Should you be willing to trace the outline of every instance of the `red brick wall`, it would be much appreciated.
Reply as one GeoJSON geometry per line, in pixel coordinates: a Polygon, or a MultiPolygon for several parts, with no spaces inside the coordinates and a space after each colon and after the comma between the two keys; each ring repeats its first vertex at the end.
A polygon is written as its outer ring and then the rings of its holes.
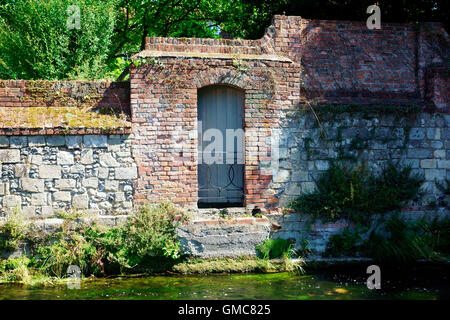
{"type": "Polygon", "coordinates": [[[228,54],[252,54],[257,55],[270,53],[274,52],[273,48],[265,46],[266,38],[255,40],[233,39],[235,40],[226,39],[182,38],[170,38],[154,37],[146,39],[146,50],[160,52],[183,52],[187,51],[192,52],[196,52],[209,54],[213,53],[228,54]]]}
{"type": "Polygon", "coordinates": [[[268,188],[273,176],[260,170],[259,163],[266,160],[268,151],[266,141],[271,129],[277,127],[280,110],[294,107],[298,97],[299,67],[288,61],[267,61],[253,60],[241,62],[246,71],[238,70],[231,59],[183,58],[160,57],[158,61],[164,65],[150,64],[131,69],[131,103],[134,138],[133,153],[139,169],[139,177],[137,183],[135,196],[138,201],[142,200],[159,201],[164,198],[180,204],[196,207],[198,198],[197,163],[197,90],[202,87],[215,84],[229,84],[245,90],[244,124],[247,135],[245,145],[246,154],[245,171],[245,203],[249,208],[256,205],[269,210],[275,207],[277,200],[268,188]],[[181,158],[175,146],[175,142],[186,145],[181,158]],[[173,140],[174,130],[180,130],[185,133],[173,140]],[[196,133],[189,135],[189,131],[196,133]]]}
{"type": "Polygon", "coordinates": [[[368,104],[381,103],[399,104],[406,103],[422,103],[425,96],[435,90],[426,86],[426,77],[433,65],[442,65],[448,68],[448,35],[440,23],[425,23],[416,28],[410,24],[382,23],[381,29],[368,30],[365,22],[359,22],[303,19],[299,17],[276,16],[273,25],[267,32],[273,39],[275,50],[287,53],[292,60],[302,64],[303,94],[308,98],[316,98],[319,102],[356,103],[368,104]]]}
{"type": "Polygon", "coordinates": [[[425,78],[426,80],[426,101],[435,106],[440,110],[447,112],[450,111],[449,105],[450,97],[450,75],[449,68],[441,65],[442,66],[433,66],[429,68],[425,78]]]}
{"type": "Polygon", "coordinates": [[[73,106],[77,106],[81,107],[86,104],[96,107],[106,107],[121,110],[129,114],[129,82],[108,82],[70,81],[24,80],[0,80],[0,107],[40,107],[44,106],[53,107],[62,106],[66,107],[73,106]]]}

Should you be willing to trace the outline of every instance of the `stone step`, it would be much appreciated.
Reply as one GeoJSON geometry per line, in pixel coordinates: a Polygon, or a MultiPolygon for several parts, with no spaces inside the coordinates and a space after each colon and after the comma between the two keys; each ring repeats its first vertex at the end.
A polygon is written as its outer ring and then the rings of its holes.
{"type": "Polygon", "coordinates": [[[260,218],[245,217],[241,218],[195,220],[183,224],[178,228],[177,233],[182,247],[186,253],[201,257],[234,257],[242,255],[255,256],[256,252],[255,246],[259,244],[269,237],[270,231],[270,222],[266,217],[260,218]]]}
{"type": "MultiPolygon", "coordinates": [[[[98,225],[109,227],[119,226],[124,224],[131,215],[99,215],[92,217],[81,217],[73,220],[74,223],[85,224],[90,224],[94,222],[98,225]]],[[[26,222],[29,223],[37,230],[44,233],[49,234],[61,231],[61,228],[64,222],[69,220],[59,218],[48,218],[44,219],[33,219],[26,222]]]]}
{"type": "Polygon", "coordinates": [[[219,209],[213,208],[200,208],[196,210],[193,216],[193,219],[198,220],[215,220],[221,218],[221,212],[226,209],[226,216],[234,218],[246,216],[251,216],[246,213],[246,209],[243,207],[232,207],[230,208],[219,209]]]}

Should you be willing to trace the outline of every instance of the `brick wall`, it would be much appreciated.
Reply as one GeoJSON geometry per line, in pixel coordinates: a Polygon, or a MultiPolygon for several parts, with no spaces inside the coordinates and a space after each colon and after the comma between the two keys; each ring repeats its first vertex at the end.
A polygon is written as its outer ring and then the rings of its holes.
{"type": "Polygon", "coordinates": [[[207,85],[226,84],[245,89],[244,126],[246,130],[245,187],[245,204],[250,207],[255,205],[269,209],[276,207],[277,200],[267,187],[273,177],[259,168],[259,162],[266,160],[268,151],[266,141],[271,129],[278,127],[278,115],[280,110],[292,108],[298,97],[299,72],[296,65],[281,57],[279,62],[273,57],[269,60],[241,60],[241,68],[246,68],[246,72],[239,72],[231,59],[213,59],[206,57],[192,57],[187,52],[185,57],[160,57],[159,61],[164,65],[145,65],[131,70],[131,100],[133,131],[135,136],[133,144],[133,153],[139,168],[139,177],[135,196],[139,201],[146,199],[153,201],[158,201],[163,198],[167,198],[177,203],[196,208],[198,197],[197,166],[197,90],[207,85]],[[179,145],[184,146],[180,157],[179,145]],[[175,132],[181,133],[175,137],[175,132]]]}
{"type": "MultiPolygon", "coordinates": [[[[421,104],[426,95],[433,96],[436,89],[426,85],[427,76],[433,78],[436,71],[433,67],[440,66],[448,70],[448,52],[449,37],[440,23],[423,23],[417,28],[410,24],[382,23],[381,29],[368,30],[365,22],[336,21],[328,20],[312,20],[291,16],[275,16],[274,22],[267,32],[272,38],[272,44],[276,51],[287,53],[290,58],[302,65],[303,94],[308,98],[314,98],[319,102],[372,104],[377,103],[404,104],[414,103],[421,104]]],[[[435,105],[443,111],[448,111],[448,98],[445,102],[435,105]]],[[[448,83],[448,74],[445,79],[448,83]]]]}
{"type": "MultiPolygon", "coordinates": [[[[440,112],[448,112],[448,75],[444,72],[448,54],[448,36],[439,24],[423,24],[417,30],[408,24],[383,24],[381,30],[368,30],[364,22],[308,20],[297,17],[276,16],[263,38],[257,40],[147,38],[145,50],[135,57],[154,59],[150,62],[131,69],[131,107],[134,134],[133,150],[139,169],[136,196],[137,202],[148,198],[152,201],[168,198],[177,203],[197,207],[197,90],[207,85],[226,84],[238,87],[245,91],[244,119],[246,135],[245,146],[245,204],[248,210],[257,205],[269,211],[277,209],[287,175],[286,170],[266,170],[270,148],[268,141],[274,129],[280,128],[280,122],[287,119],[307,101],[322,103],[345,103],[407,105],[415,104],[440,112]]],[[[282,163],[292,169],[298,159],[291,159],[282,163]]],[[[300,188],[292,188],[287,192],[293,196],[299,192],[300,188]]],[[[312,184],[312,180],[304,180],[303,185],[312,184]]]]}
{"type": "Polygon", "coordinates": [[[87,105],[97,108],[108,108],[117,109],[129,113],[129,82],[106,82],[72,81],[22,80],[0,80],[0,107],[59,107],[63,106],[68,107],[82,107],[87,105]]]}

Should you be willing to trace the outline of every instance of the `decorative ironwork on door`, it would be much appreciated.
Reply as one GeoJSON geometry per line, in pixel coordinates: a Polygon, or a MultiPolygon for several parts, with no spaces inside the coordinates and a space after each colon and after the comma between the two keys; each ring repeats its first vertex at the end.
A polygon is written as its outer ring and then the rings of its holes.
{"type": "Polygon", "coordinates": [[[198,207],[219,207],[242,206],[244,198],[244,149],[243,116],[244,94],[241,90],[228,86],[217,85],[203,88],[199,90],[198,95],[199,156],[198,171],[199,198],[198,207]]]}

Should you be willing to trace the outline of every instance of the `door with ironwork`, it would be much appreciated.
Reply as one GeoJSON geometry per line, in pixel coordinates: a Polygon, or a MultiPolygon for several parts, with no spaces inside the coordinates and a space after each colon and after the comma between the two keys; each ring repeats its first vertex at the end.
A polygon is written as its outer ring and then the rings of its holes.
{"type": "Polygon", "coordinates": [[[198,174],[199,196],[198,207],[221,207],[242,206],[244,198],[244,133],[243,128],[244,106],[244,92],[234,87],[222,85],[213,85],[198,90],[198,119],[199,135],[198,154],[198,174]]]}

